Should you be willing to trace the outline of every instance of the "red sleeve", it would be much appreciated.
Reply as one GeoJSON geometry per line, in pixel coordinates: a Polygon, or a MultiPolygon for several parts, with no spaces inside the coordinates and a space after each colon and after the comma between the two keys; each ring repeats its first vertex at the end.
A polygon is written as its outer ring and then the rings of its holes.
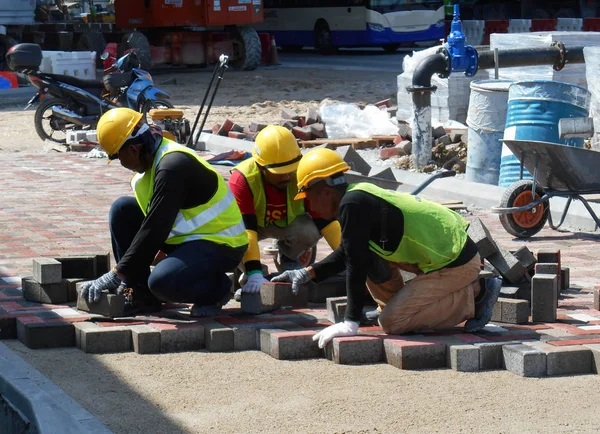
{"type": "Polygon", "coordinates": [[[237,170],[234,169],[229,180],[229,187],[235,197],[241,212],[243,215],[256,214],[254,205],[252,192],[244,176],[237,170]]]}
{"type": "Polygon", "coordinates": [[[310,201],[307,199],[309,198],[305,198],[305,202],[304,204],[306,212],[314,219],[319,219],[322,217],[314,211],[313,211],[310,205],[310,201]]]}

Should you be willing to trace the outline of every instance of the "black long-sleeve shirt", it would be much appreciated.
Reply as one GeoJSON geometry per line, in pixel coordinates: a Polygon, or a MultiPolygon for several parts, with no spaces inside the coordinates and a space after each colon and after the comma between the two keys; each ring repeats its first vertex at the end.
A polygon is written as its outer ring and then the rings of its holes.
{"type": "MultiPolygon", "coordinates": [[[[404,216],[401,210],[388,204],[385,200],[366,192],[359,190],[346,192],[340,204],[339,219],[342,230],[342,237],[340,246],[326,258],[313,265],[317,282],[346,269],[347,275],[347,300],[346,320],[360,322],[365,300],[365,283],[374,257],[369,248],[369,241],[373,241],[379,246],[388,251],[395,251],[402,239],[404,232],[404,216]],[[387,211],[385,230],[385,246],[382,241],[382,211],[385,207],[387,211]]],[[[457,259],[446,267],[454,267],[463,265],[472,259],[478,251],[474,242],[468,238],[463,250],[457,259]]]]}
{"type": "Polygon", "coordinates": [[[154,190],[150,205],[149,211],[144,220],[131,245],[117,266],[118,271],[125,276],[138,275],[150,266],[158,251],[162,249],[169,249],[165,242],[171,230],[178,212],[182,209],[188,209],[207,203],[217,191],[218,185],[218,174],[199,164],[193,157],[182,152],[172,152],[163,156],[157,165],[155,173],[154,190]]]}

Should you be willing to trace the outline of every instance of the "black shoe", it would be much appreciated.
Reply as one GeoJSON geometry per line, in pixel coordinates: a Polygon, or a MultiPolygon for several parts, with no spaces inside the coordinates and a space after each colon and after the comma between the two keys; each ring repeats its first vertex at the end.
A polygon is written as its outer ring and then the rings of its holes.
{"type": "Polygon", "coordinates": [[[475,314],[474,318],[470,319],[466,322],[464,327],[466,332],[470,333],[482,330],[491,319],[493,312],[493,308],[499,296],[502,285],[502,280],[499,278],[491,278],[486,279],[481,289],[484,293],[480,300],[475,302],[475,314]]]}
{"type": "Polygon", "coordinates": [[[363,325],[374,325],[378,324],[378,320],[380,313],[379,309],[373,309],[375,310],[368,311],[364,313],[360,323],[363,325]]]}
{"type": "Polygon", "coordinates": [[[161,311],[162,304],[150,291],[148,288],[137,287],[135,288],[127,288],[123,290],[123,295],[125,296],[124,313],[124,317],[133,316],[144,313],[153,313],[161,311]]]}
{"type": "Polygon", "coordinates": [[[191,309],[190,314],[191,317],[200,318],[217,316],[222,312],[222,308],[231,300],[232,296],[231,292],[227,291],[223,299],[216,303],[211,305],[204,305],[194,304],[191,309]]]}

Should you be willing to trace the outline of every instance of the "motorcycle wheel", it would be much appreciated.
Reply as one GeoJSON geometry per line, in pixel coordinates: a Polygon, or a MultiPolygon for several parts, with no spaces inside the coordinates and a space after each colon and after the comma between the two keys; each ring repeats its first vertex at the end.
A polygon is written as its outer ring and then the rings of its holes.
{"type": "Polygon", "coordinates": [[[52,107],[56,106],[69,109],[68,103],[64,100],[57,98],[45,98],[39,105],[36,110],[34,118],[34,123],[37,134],[44,141],[48,140],[62,144],[66,144],[67,131],[75,128],[75,124],[69,123],[65,120],[55,117],[52,113],[52,107]],[[55,136],[56,132],[59,134],[55,136]]]}
{"type": "Polygon", "coordinates": [[[146,122],[150,123],[147,115],[149,111],[153,109],[157,109],[174,108],[174,106],[171,102],[164,100],[156,99],[158,100],[146,100],[141,106],[139,111],[143,114],[143,118],[146,122]]]}

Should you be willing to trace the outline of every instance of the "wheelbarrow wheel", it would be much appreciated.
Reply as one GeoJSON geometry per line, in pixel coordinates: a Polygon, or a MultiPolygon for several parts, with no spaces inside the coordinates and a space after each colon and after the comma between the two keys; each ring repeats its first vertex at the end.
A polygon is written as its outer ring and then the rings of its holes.
{"type": "MultiPolygon", "coordinates": [[[[547,221],[549,209],[549,203],[546,201],[527,211],[511,213],[504,213],[500,214],[500,222],[508,233],[519,238],[528,238],[536,234],[543,228],[547,221]]],[[[511,185],[506,191],[502,197],[500,207],[504,208],[519,207],[524,206],[530,203],[534,200],[539,200],[544,194],[542,187],[536,186],[535,196],[533,200],[531,194],[533,183],[531,180],[521,180],[511,185]]]]}

